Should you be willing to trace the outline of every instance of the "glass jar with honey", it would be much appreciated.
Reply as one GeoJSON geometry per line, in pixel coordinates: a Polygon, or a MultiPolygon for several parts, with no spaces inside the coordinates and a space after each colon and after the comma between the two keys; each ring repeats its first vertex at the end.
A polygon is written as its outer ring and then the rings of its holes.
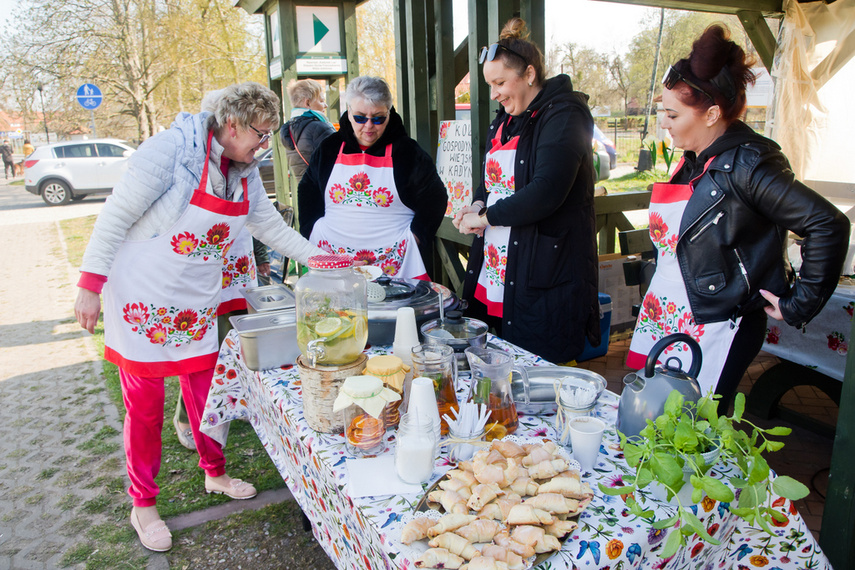
{"type": "MultiPolygon", "coordinates": [[[[378,355],[372,357],[367,361],[364,374],[374,376],[381,379],[386,387],[396,392],[399,396],[403,397],[405,376],[411,370],[399,357],[392,355],[378,355]]],[[[398,425],[400,416],[399,408],[401,401],[387,403],[386,414],[386,428],[392,428],[398,425]]]]}
{"type": "Polygon", "coordinates": [[[386,406],[388,402],[397,402],[401,397],[394,391],[385,387],[380,379],[373,376],[353,376],[345,379],[333,406],[333,412],[343,412],[344,436],[348,453],[355,455],[376,455],[384,450],[386,425],[385,424],[386,406]]]}
{"type": "Polygon", "coordinates": [[[441,419],[441,435],[447,435],[449,427],[443,415],[455,415],[459,408],[456,391],[457,366],[453,348],[447,345],[424,345],[415,345],[412,349],[413,376],[429,378],[433,381],[438,411],[441,419]],[[455,414],[450,413],[453,407],[455,414]]]}

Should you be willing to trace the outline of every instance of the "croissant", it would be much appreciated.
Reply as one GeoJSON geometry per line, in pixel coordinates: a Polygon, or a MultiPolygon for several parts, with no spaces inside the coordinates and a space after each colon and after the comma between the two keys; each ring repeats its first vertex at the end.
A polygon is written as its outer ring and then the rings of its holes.
{"type": "Polygon", "coordinates": [[[497,521],[488,519],[477,519],[464,526],[457,528],[454,532],[467,540],[471,543],[486,543],[491,542],[494,536],[500,531],[502,527],[497,521]]]}
{"type": "Polygon", "coordinates": [[[472,472],[474,471],[473,465],[471,460],[465,460],[467,461],[462,461],[458,462],[457,467],[460,471],[461,470],[472,472]]]}
{"type": "Polygon", "coordinates": [[[513,525],[521,525],[552,524],[555,519],[551,514],[546,511],[534,507],[530,505],[522,504],[512,506],[507,518],[507,523],[513,525]]]}
{"type": "Polygon", "coordinates": [[[574,477],[568,477],[560,476],[552,479],[541,484],[537,492],[538,494],[547,493],[557,493],[569,498],[580,499],[593,495],[592,491],[587,483],[582,483],[574,477]]]}
{"type": "Polygon", "coordinates": [[[534,546],[542,537],[545,533],[544,529],[537,526],[527,525],[522,525],[514,528],[510,535],[511,539],[523,544],[534,546]]]}
{"type": "Polygon", "coordinates": [[[455,513],[451,513],[443,516],[427,532],[427,536],[432,538],[444,533],[453,531],[474,521],[477,517],[474,515],[455,513]]]}
{"type": "Polygon", "coordinates": [[[429,546],[443,548],[469,561],[480,554],[468,540],[456,534],[447,532],[439,535],[429,541],[429,546]]]}
{"type": "Polygon", "coordinates": [[[475,469],[474,475],[476,480],[480,483],[485,484],[497,484],[501,486],[504,484],[505,478],[502,465],[498,464],[486,464],[482,461],[473,461],[475,469]]]}
{"type": "Polygon", "coordinates": [[[463,570],[509,570],[508,566],[505,562],[497,561],[492,558],[483,556],[477,556],[460,568],[463,570]]]}
{"type": "Polygon", "coordinates": [[[518,477],[510,484],[509,488],[514,492],[522,496],[531,496],[537,494],[539,486],[534,480],[529,477],[518,477]]]}
{"type": "Polygon", "coordinates": [[[401,534],[401,542],[406,545],[408,545],[417,540],[422,540],[428,536],[428,529],[435,525],[436,521],[427,517],[417,517],[412,520],[403,527],[401,534]]]}
{"type": "Polygon", "coordinates": [[[515,458],[525,456],[526,452],[523,447],[516,443],[511,441],[506,441],[495,439],[491,443],[491,448],[500,452],[505,458],[515,458]]]}
{"type": "Polygon", "coordinates": [[[528,473],[531,478],[536,479],[549,479],[568,468],[568,462],[564,459],[558,458],[560,459],[545,460],[528,468],[528,473]]]}
{"type": "Polygon", "coordinates": [[[525,563],[520,555],[510,550],[506,547],[495,544],[487,544],[481,549],[482,556],[486,556],[498,561],[505,562],[507,565],[509,570],[523,570],[525,567],[525,563]]]}
{"type": "Polygon", "coordinates": [[[440,481],[439,486],[443,490],[453,491],[459,494],[466,501],[471,495],[471,490],[467,484],[463,480],[451,478],[452,479],[444,479],[440,481]]]}
{"type": "Polygon", "coordinates": [[[550,525],[545,525],[543,528],[547,534],[561,538],[578,527],[578,523],[575,521],[565,520],[558,520],[550,525]]]}
{"type": "Polygon", "coordinates": [[[441,504],[446,513],[458,513],[467,514],[466,500],[459,494],[453,491],[441,490],[443,491],[433,491],[428,494],[428,500],[432,502],[441,504]]]}
{"type": "Polygon", "coordinates": [[[497,545],[502,546],[524,559],[528,559],[536,554],[533,546],[521,543],[512,539],[507,531],[503,531],[494,536],[493,542],[497,545]]]}
{"type": "Polygon", "coordinates": [[[505,522],[512,507],[521,502],[520,496],[512,493],[504,497],[498,498],[492,502],[484,506],[479,512],[479,518],[492,519],[505,522]]]}
{"type": "Polygon", "coordinates": [[[480,511],[483,507],[485,505],[500,495],[505,493],[495,484],[478,484],[472,490],[472,494],[466,504],[472,510],[480,511]]]}
{"type": "Polygon", "coordinates": [[[516,459],[508,458],[506,461],[506,466],[503,471],[504,477],[504,482],[503,487],[509,486],[514,481],[521,475],[521,471],[524,470],[516,459]]]}
{"type": "Polygon", "coordinates": [[[553,455],[541,445],[532,449],[522,460],[522,465],[528,467],[535,465],[543,461],[554,459],[553,455]]]}
{"type": "Polygon", "coordinates": [[[419,568],[433,568],[458,569],[463,565],[464,559],[454,554],[443,548],[430,548],[423,553],[423,555],[414,561],[414,565],[419,568]]]}
{"type": "Polygon", "coordinates": [[[459,469],[453,469],[446,472],[449,477],[463,481],[470,487],[477,482],[474,475],[472,471],[470,471],[459,469]]]}
{"type": "Polygon", "coordinates": [[[547,511],[552,514],[563,514],[574,513],[579,510],[579,501],[572,499],[566,498],[562,495],[557,493],[541,493],[525,500],[522,504],[530,505],[536,508],[547,511]]]}

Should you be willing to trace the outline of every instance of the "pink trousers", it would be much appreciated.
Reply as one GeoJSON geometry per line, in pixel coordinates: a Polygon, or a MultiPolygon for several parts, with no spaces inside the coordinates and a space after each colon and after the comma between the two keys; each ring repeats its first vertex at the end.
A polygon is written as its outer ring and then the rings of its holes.
{"type": "MultiPolygon", "coordinates": [[[[126,453],[128,474],[131,482],[128,492],[132,498],[134,506],[143,507],[155,505],[159,487],[154,481],[160,470],[162,445],[161,436],[164,420],[164,407],[165,393],[163,377],[142,377],[131,374],[119,368],[120,378],[126,414],[124,424],[124,442],[126,453]]],[[[198,430],[213,375],[213,368],[189,374],[179,376],[180,385],[197,451],[200,457],[199,465],[211,478],[225,474],[225,459],[220,445],[198,430]]]]}

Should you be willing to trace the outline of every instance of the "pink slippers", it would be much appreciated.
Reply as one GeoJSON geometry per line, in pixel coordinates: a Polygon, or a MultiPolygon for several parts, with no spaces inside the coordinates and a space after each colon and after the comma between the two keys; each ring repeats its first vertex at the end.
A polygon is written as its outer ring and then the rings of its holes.
{"type": "Polygon", "coordinates": [[[206,493],[223,494],[231,498],[240,500],[253,498],[257,495],[257,491],[253,485],[239,479],[231,479],[228,485],[224,485],[206,477],[205,485],[206,493]]]}
{"type": "Polygon", "coordinates": [[[172,546],[172,536],[167,526],[161,519],[150,523],[143,529],[135,509],[132,509],[130,519],[131,524],[136,531],[143,546],[150,550],[157,552],[164,552],[170,550],[172,546]]]}

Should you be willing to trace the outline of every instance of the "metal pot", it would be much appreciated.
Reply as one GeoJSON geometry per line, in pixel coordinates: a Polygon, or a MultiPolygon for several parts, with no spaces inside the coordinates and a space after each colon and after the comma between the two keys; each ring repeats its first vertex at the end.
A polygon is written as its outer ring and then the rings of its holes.
{"type": "Polygon", "coordinates": [[[385,297],[382,301],[368,302],[368,343],[372,345],[392,345],[394,340],[397,312],[400,307],[412,307],[415,313],[417,326],[439,316],[439,301],[442,294],[444,310],[448,311],[457,307],[459,302],[456,296],[445,286],[427,281],[414,279],[392,278],[384,275],[373,281],[384,289],[385,297]]]}
{"type": "Polygon", "coordinates": [[[646,420],[654,420],[663,413],[666,400],[672,391],[676,389],[683,395],[686,401],[697,402],[702,396],[699,383],[696,378],[701,366],[702,358],[700,346],[692,337],[683,333],[676,333],[663,338],[654,345],[647,359],[645,369],[636,373],[630,373],[623,380],[625,385],[620,396],[616,428],[628,437],[637,436],[646,425],[646,420]],[[667,359],[663,366],[656,367],[658,356],[669,346],[679,342],[687,343],[692,353],[692,363],[688,374],[681,369],[680,360],[673,356],[667,359]]]}
{"type": "Polygon", "coordinates": [[[247,309],[250,314],[266,312],[291,308],[295,308],[295,296],[292,290],[283,284],[271,284],[271,285],[242,289],[240,291],[247,301],[247,309]]]}
{"type": "Polygon", "coordinates": [[[444,321],[438,318],[427,321],[421,325],[420,332],[426,344],[443,344],[451,346],[454,350],[458,364],[458,368],[462,370],[468,370],[468,362],[464,353],[465,348],[471,347],[486,348],[488,325],[482,321],[462,316],[462,312],[456,309],[446,312],[444,321]]]}

